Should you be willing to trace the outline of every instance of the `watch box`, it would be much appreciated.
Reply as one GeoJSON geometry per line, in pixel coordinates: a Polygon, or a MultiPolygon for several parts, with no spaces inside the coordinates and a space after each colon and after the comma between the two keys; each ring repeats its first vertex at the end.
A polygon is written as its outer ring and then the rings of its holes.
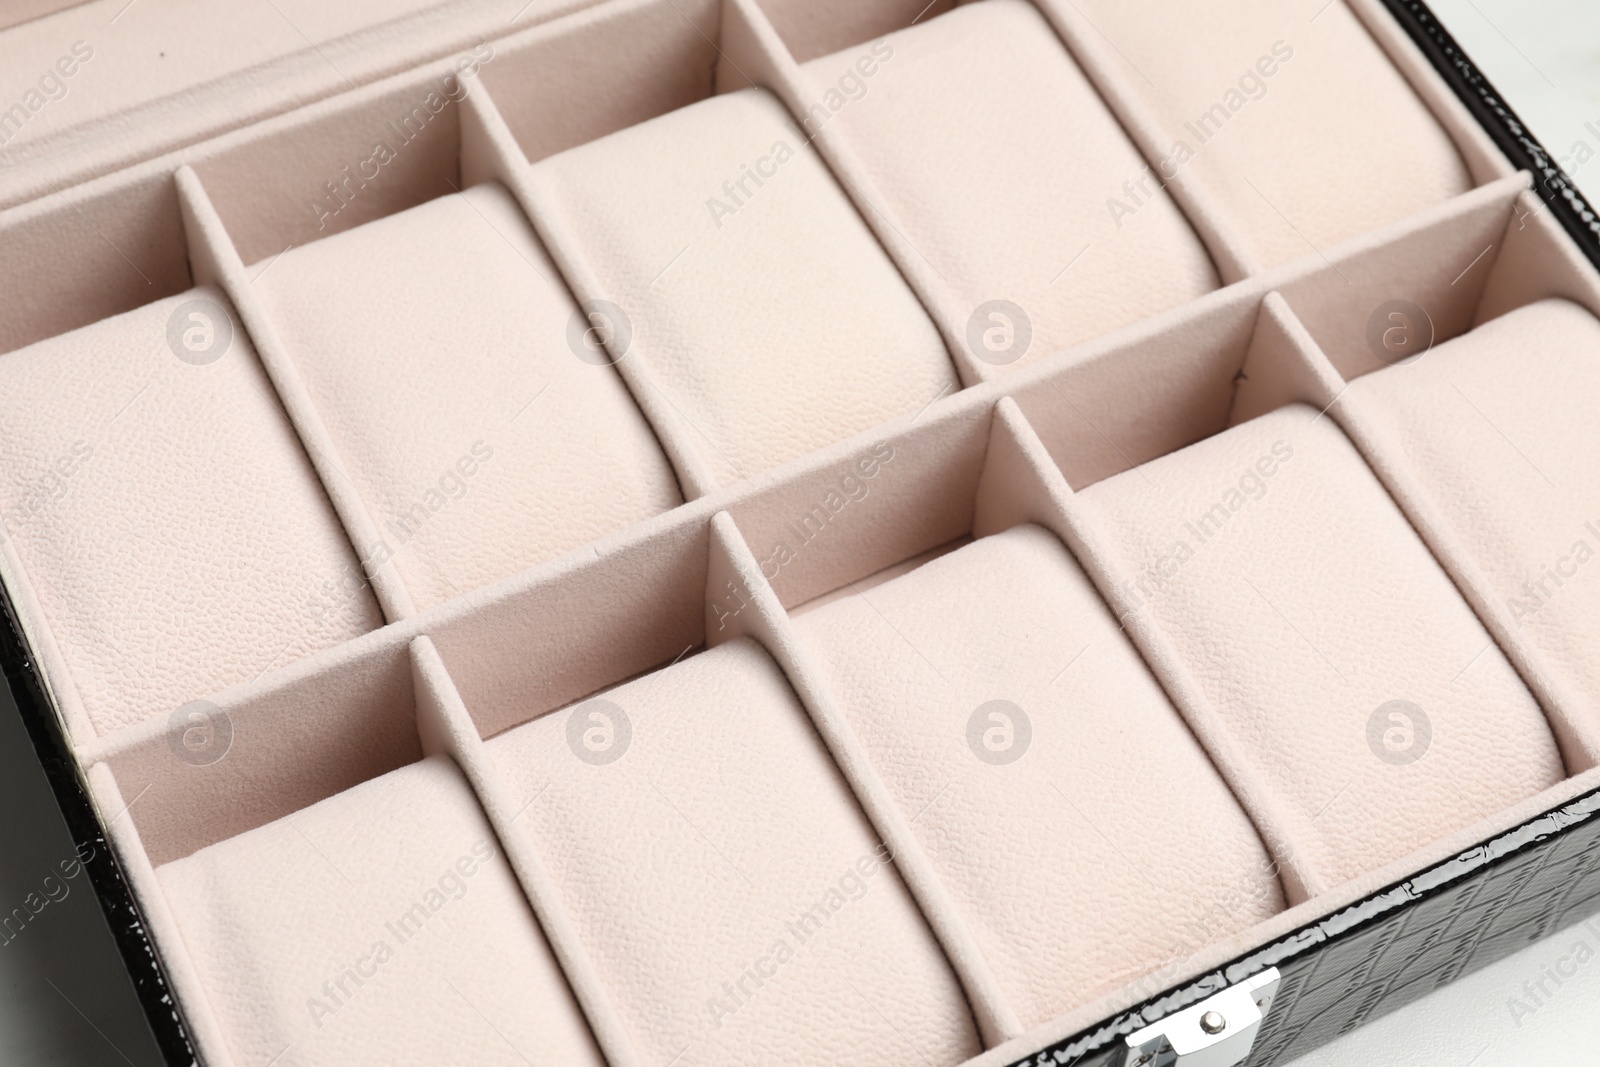
{"type": "MultiPolygon", "coordinates": [[[[505,14],[485,3],[350,12],[342,46],[367,58],[347,76],[312,34],[261,69],[256,94],[229,113],[243,69],[153,74],[77,126],[32,140],[0,190],[0,510],[11,682],[166,1056],[213,1065],[433,1062],[646,1065],[797,1063],[1212,1065],[1281,1063],[1600,907],[1600,639],[1600,448],[1586,410],[1600,391],[1600,289],[1592,213],[1420,3],[1231,1],[1189,11],[1089,0],[821,3],[786,0],[605,0],[505,14]]],[[[0,32],[72,93],[47,31],[100,11],[91,3],[0,32]]]]}

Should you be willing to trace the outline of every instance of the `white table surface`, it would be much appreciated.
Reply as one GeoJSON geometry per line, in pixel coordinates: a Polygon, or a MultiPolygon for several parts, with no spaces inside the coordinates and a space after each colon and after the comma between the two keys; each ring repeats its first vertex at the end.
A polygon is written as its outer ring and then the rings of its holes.
{"type": "Polygon", "coordinates": [[[1558,159],[1590,200],[1600,200],[1600,4],[1590,0],[1431,0],[1431,7],[1544,146],[1558,159]]]}

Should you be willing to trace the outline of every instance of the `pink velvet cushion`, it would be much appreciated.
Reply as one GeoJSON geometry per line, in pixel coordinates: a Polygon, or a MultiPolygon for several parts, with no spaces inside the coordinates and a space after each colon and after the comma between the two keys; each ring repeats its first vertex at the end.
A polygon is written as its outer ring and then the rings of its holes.
{"type": "Polygon", "coordinates": [[[528,799],[525,822],[595,963],[648,1063],[696,1065],[957,1063],[979,1052],[974,1023],[945,958],[776,664],[755,643],[738,639],[491,739],[488,751],[528,799]]]}
{"type": "Polygon", "coordinates": [[[576,1067],[603,1063],[488,823],[461,774],[447,757],[434,757],[375,779],[291,815],[158,868],[157,875],[236,1063],[299,1067],[361,1063],[461,1063],[576,1067]]]}
{"type": "Polygon", "coordinates": [[[1129,589],[1173,643],[1204,693],[1277,796],[1305,844],[1299,857],[1332,885],[1375,868],[1560,781],[1565,773],[1548,726],[1532,696],[1354,448],[1328,418],[1296,404],[1232,428],[1214,437],[1089,487],[1081,494],[1102,516],[1126,559],[1129,589]]]}
{"type": "Polygon", "coordinates": [[[383,622],[340,525],[243,331],[220,293],[203,289],[184,293],[0,357],[0,512],[91,722],[99,733],[130,725],[377,627],[383,622]]]}
{"type": "MultiPolygon", "coordinates": [[[[1157,0],[1043,0],[1042,4],[1092,24],[1085,32],[1102,48],[1130,91],[1159,121],[1166,142],[1152,175],[1192,174],[1204,182],[1230,225],[1263,266],[1310,254],[1336,242],[1409,215],[1470,189],[1472,181],[1454,143],[1343,0],[1301,6],[1274,0],[1218,0],[1203,4],[1175,4],[1157,0]]],[[[1128,210],[1143,211],[1134,196],[1112,193],[1128,210]]]]}
{"type": "Polygon", "coordinates": [[[1386,436],[1421,481],[1431,501],[1446,517],[1519,626],[1586,700],[1589,714],[1600,715],[1600,562],[1600,430],[1593,403],[1600,394],[1600,322],[1576,304],[1552,298],[1514,311],[1428,352],[1419,360],[1363,376],[1350,384],[1351,397],[1367,401],[1379,415],[1386,436]]]}
{"type": "Polygon", "coordinates": [[[677,480],[614,368],[581,361],[568,346],[567,331],[577,307],[515,202],[499,185],[484,184],[288,252],[266,269],[254,287],[260,292],[382,537],[419,608],[426,608],[680,504],[677,480]]]}
{"type": "Polygon", "coordinates": [[[1025,1025],[1036,1025],[1138,978],[1181,964],[1188,955],[1282,909],[1284,902],[1274,869],[1248,820],[1076,563],[1053,536],[1034,525],[978,540],[890,582],[803,613],[797,620],[801,632],[822,654],[829,683],[968,920],[1009,1001],[1025,1025]]]}

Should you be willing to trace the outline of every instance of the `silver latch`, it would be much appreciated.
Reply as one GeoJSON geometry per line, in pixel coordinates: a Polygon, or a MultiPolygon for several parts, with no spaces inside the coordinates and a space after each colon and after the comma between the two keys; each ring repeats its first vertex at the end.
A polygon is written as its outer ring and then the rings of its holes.
{"type": "Polygon", "coordinates": [[[1277,993],[1281,976],[1276,968],[1271,968],[1127,1036],[1123,1067],[1236,1067],[1249,1055],[1261,1025],[1277,993]]]}

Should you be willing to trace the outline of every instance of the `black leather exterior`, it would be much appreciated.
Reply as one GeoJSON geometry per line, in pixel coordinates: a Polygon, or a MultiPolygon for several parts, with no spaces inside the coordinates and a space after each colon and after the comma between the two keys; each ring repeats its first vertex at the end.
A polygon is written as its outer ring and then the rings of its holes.
{"type": "Polygon", "coordinates": [[[91,856],[83,864],[161,1053],[171,1067],[185,1067],[198,1063],[158,958],[147,935],[143,921],[92,806],[58,719],[51,705],[14,614],[9,594],[0,586],[0,612],[5,618],[0,634],[0,667],[63,817],[79,856],[91,856]]]}
{"type": "Polygon", "coordinates": [[[1125,1035],[1274,965],[1283,979],[1247,1066],[1266,1067],[1300,1057],[1370,1020],[1403,1006],[1600,909],[1600,790],[1580,798],[1248,956],[1118,1018],[1015,1062],[1015,1067],[1116,1067],[1125,1035]]]}

